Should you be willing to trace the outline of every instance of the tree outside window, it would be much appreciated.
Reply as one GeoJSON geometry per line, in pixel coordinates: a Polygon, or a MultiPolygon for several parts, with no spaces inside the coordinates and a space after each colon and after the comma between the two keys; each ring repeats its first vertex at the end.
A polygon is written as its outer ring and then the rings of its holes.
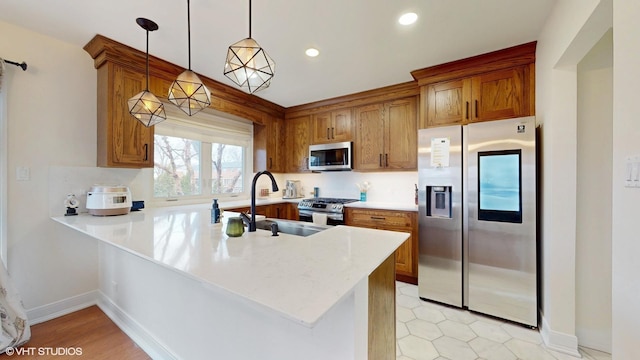
{"type": "Polygon", "coordinates": [[[245,150],[242,146],[220,143],[212,143],[189,139],[156,134],[154,141],[155,154],[154,179],[154,196],[159,198],[166,197],[180,197],[204,195],[229,194],[243,193],[243,176],[245,150]],[[203,193],[203,189],[209,189],[208,194],[203,193]]]}

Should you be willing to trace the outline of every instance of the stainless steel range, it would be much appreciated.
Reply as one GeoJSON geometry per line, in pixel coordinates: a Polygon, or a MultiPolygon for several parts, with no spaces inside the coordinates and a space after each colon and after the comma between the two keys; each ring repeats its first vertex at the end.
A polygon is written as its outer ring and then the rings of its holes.
{"type": "Polygon", "coordinates": [[[300,201],[298,205],[299,215],[299,220],[302,221],[313,222],[313,213],[322,213],[327,214],[327,225],[340,225],[344,224],[344,204],[359,201],[356,199],[332,198],[308,198],[300,201]]]}

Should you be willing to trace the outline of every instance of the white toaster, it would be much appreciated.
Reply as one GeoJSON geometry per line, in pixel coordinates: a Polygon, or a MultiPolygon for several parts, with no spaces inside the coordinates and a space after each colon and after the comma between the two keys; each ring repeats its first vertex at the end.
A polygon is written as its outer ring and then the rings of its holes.
{"type": "Polygon", "coordinates": [[[130,189],[126,186],[120,185],[116,186],[106,185],[93,185],[87,195],[86,207],[89,213],[96,216],[119,215],[129,214],[132,204],[130,189]]]}

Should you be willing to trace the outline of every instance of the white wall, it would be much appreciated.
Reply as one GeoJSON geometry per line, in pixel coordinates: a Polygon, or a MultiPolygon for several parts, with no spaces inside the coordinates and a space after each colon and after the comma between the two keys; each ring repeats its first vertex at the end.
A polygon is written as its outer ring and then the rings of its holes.
{"type": "Polygon", "coordinates": [[[640,31],[640,2],[627,0],[613,0],[614,45],[613,110],[614,115],[613,134],[613,257],[613,329],[612,338],[614,359],[634,359],[638,357],[638,339],[640,339],[640,260],[640,229],[638,225],[640,218],[640,188],[623,188],[623,179],[625,172],[625,157],[629,155],[640,155],[640,118],[638,114],[638,84],[640,84],[640,52],[638,38],[640,31]]]}
{"type": "Polygon", "coordinates": [[[576,284],[576,202],[577,148],[577,64],[609,28],[611,23],[610,10],[607,6],[608,0],[565,0],[557,2],[538,39],[536,67],[536,117],[542,128],[542,174],[541,195],[542,217],[541,221],[542,293],[542,334],[546,344],[552,349],[577,354],[577,346],[575,310],[576,284]]]}
{"type": "MultiPolygon", "coordinates": [[[[80,48],[0,21],[0,57],[29,64],[26,72],[12,65],[7,69],[13,73],[2,86],[7,93],[8,148],[8,269],[27,309],[34,309],[98,289],[98,249],[96,243],[77,233],[64,228],[49,219],[49,166],[58,165],[94,166],[96,159],[96,74],[91,57],[80,48]],[[29,167],[30,181],[16,181],[15,169],[19,166],[29,167]]],[[[60,196],[59,209],[62,214],[64,196],[60,196]]]]}
{"type": "Polygon", "coordinates": [[[577,179],[576,252],[576,332],[580,345],[611,353],[611,276],[612,170],[613,156],[612,152],[613,110],[613,33],[610,29],[578,65],[578,70],[577,179]]]}

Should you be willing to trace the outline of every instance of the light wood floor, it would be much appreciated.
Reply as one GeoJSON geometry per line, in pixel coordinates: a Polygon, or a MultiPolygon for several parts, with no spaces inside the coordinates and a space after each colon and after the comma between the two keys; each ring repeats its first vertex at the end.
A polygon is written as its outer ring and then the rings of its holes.
{"type": "Polygon", "coordinates": [[[10,356],[4,354],[0,355],[0,359],[22,358],[27,359],[89,359],[94,360],[111,359],[134,360],[151,359],[148,355],[143,351],[102,312],[97,306],[93,306],[37,325],[31,326],[31,340],[22,348],[34,349],[32,354],[21,356],[16,355],[10,356]],[[52,348],[49,352],[55,352],[57,348],[80,348],[83,356],[71,356],[43,355],[38,354],[41,348],[45,353],[47,348],[52,348]]]}

